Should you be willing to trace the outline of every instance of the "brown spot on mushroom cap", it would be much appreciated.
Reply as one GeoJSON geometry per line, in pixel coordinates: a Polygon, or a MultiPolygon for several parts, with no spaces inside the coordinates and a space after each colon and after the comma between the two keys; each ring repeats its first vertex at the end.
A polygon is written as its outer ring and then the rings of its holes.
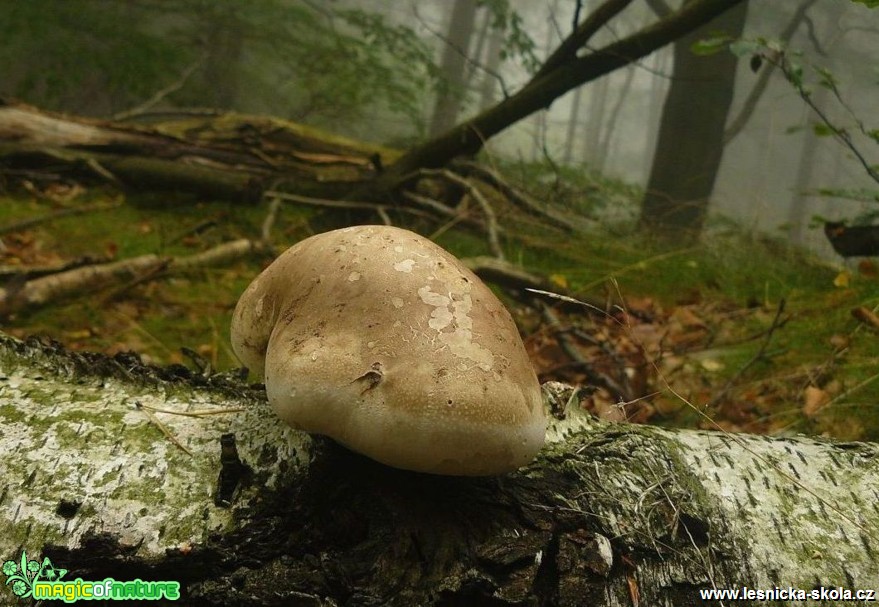
{"type": "Polygon", "coordinates": [[[291,247],[254,280],[237,303],[232,325],[233,348],[243,363],[264,378],[269,400],[280,417],[299,429],[328,436],[356,451],[391,466],[425,472],[460,475],[486,475],[511,471],[529,462],[544,443],[545,422],[539,385],[511,316],[489,289],[451,254],[414,232],[386,226],[357,226],[313,236],[291,247]]]}

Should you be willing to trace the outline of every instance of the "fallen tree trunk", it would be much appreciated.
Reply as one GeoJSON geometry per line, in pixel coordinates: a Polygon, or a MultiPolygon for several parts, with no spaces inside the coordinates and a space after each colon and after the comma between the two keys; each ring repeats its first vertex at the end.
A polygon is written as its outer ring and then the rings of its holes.
{"type": "Polygon", "coordinates": [[[167,121],[152,127],[53,114],[25,105],[0,103],[0,165],[31,170],[41,166],[64,167],[78,177],[89,176],[94,179],[145,191],[160,190],[182,191],[215,199],[257,201],[268,187],[287,187],[302,195],[335,198],[372,181],[378,167],[396,156],[396,152],[322,133],[288,121],[267,117],[246,116],[232,113],[167,121]]]}
{"type": "MultiPolygon", "coordinates": [[[[22,550],[70,570],[69,578],[179,580],[186,605],[702,605],[698,590],[730,588],[877,588],[879,540],[879,445],[834,442],[798,437],[772,438],[599,422],[580,411],[571,389],[552,383],[544,387],[553,416],[547,445],[536,461],[513,475],[479,479],[437,477],[393,470],[286,427],[271,413],[261,390],[224,377],[205,377],[180,367],[156,368],[142,365],[136,357],[72,353],[34,339],[23,343],[4,336],[0,338],[0,528],[0,556],[15,560],[22,550]]],[[[820,596],[803,604],[822,604],[820,596]]]]}

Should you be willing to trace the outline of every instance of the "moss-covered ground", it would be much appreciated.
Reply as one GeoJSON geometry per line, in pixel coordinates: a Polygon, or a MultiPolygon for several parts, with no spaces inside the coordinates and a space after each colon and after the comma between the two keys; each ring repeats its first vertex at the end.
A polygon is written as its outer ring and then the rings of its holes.
{"type": "MultiPolygon", "coordinates": [[[[572,171],[556,173],[537,165],[502,167],[506,175],[564,212],[589,219],[590,228],[572,237],[501,207],[498,212],[508,259],[545,275],[566,290],[589,300],[605,298],[644,313],[613,320],[620,332],[597,328],[607,343],[626,342],[619,350],[624,359],[641,346],[647,360],[641,366],[649,406],[642,419],[670,425],[713,426],[770,433],[799,431],[850,439],[879,439],[879,336],[877,328],[854,318],[852,310],[879,307],[879,279],[869,263],[848,270],[814,258],[775,239],[743,231],[725,222],[712,221],[699,244],[675,246],[653,242],[632,227],[639,193],[630,186],[572,171]],[[782,298],[787,304],[779,320],[775,317],[782,298]],[[638,317],[637,327],[626,319],[638,317]]],[[[257,253],[225,267],[203,268],[119,282],[34,309],[18,310],[0,321],[4,330],[18,336],[42,333],[75,348],[115,352],[132,349],[155,363],[188,362],[180,348],[196,351],[218,371],[238,366],[229,346],[229,321],[238,295],[271,259],[257,253]]],[[[73,195],[35,188],[0,193],[0,227],[66,208],[116,202],[112,208],[54,220],[0,235],[5,245],[0,262],[8,282],[14,265],[45,265],[88,256],[118,260],[146,254],[185,256],[237,238],[258,238],[267,206],[189,199],[171,194],[143,196],[93,188],[73,195]]],[[[311,234],[348,223],[378,222],[377,217],[345,215],[283,205],[272,236],[279,251],[311,234]]],[[[488,254],[485,238],[477,232],[426,222],[410,226],[462,257],[488,254]]],[[[540,318],[509,297],[508,303],[532,346],[546,330],[540,318]]],[[[543,353],[534,360],[543,378],[552,377],[556,363],[547,339],[529,350],[543,353]]],[[[564,322],[591,322],[566,315],[564,322]]]]}

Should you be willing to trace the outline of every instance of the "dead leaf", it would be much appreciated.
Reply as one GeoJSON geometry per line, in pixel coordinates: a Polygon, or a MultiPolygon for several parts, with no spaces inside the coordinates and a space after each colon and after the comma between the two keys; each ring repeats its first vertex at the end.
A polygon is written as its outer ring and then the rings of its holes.
{"type": "Polygon", "coordinates": [[[638,584],[635,578],[633,573],[627,573],[627,583],[629,591],[630,600],[632,607],[640,607],[640,593],[638,584]]]}
{"type": "Polygon", "coordinates": [[[568,287],[568,282],[565,276],[560,274],[553,274],[549,276],[549,280],[555,285],[565,289],[568,287]]]}
{"type": "Polygon", "coordinates": [[[876,264],[876,263],[868,259],[863,259],[858,264],[858,270],[861,275],[868,278],[875,278],[879,277],[879,269],[876,264]]]}
{"type": "Polygon", "coordinates": [[[832,399],[826,391],[814,386],[806,386],[804,393],[804,404],[802,408],[803,415],[811,419],[832,399]]]}
{"type": "Polygon", "coordinates": [[[707,328],[707,324],[689,308],[685,307],[677,307],[671,315],[671,318],[678,321],[683,327],[692,328],[707,328]]]}
{"type": "Polygon", "coordinates": [[[863,324],[875,329],[879,327],[879,317],[869,309],[863,306],[859,306],[859,307],[852,309],[851,313],[854,318],[863,324]]]}
{"type": "Polygon", "coordinates": [[[718,372],[724,368],[724,364],[714,359],[703,359],[700,364],[704,370],[711,372],[718,372]]]}
{"type": "Polygon", "coordinates": [[[839,350],[846,348],[850,345],[850,338],[847,336],[839,334],[835,334],[830,337],[829,341],[830,345],[839,350]]]}
{"type": "Polygon", "coordinates": [[[845,288],[849,287],[851,279],[851,274],[847,270],[843,270],[835,277],[833,281],[833,285],[839,288],[845,288]]]}

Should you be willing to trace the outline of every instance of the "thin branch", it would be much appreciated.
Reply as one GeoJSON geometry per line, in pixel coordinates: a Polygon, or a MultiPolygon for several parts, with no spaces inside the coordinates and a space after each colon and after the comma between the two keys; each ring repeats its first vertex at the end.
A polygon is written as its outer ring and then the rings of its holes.
{"type": "Polygon", "coordinates": [[[553,209],[543,207],[529,195],[506,182],[498,172],[485,166],[472,162],[467,161],[455,165],[465,173],[479,178],[498,190],[514,204],[528,213],[542,218],[554,225],[565,230],[574,232],[582,229],[577,226],[573,219],[568,218],[553,209]]]}
{"type": "Polygon", "coordinates": [[[118,208],[122,203],[113,203],[111,204],[102,204],[86,205],[74,208],[63,209],[47,214],[11,223],[4,226],[0,226],[0,234],[5,234],[24,230],[60,219],[89,213],[109,210],[118,208]]]}
{"type": "Polygon", "coordinates": [[[137,402],[135,404],[136,408],[142,412],[148,419],[155,426],[175,445],[191,457],[193,457],[192,451],[182,444],[160,420],[149,410],[137,402]]]}
{"type": "Polygon", "coordinates": [[[571,337],[569,329],[563,328],[558,318],[549,306],[543,302],[537,301],[542,317],[552,332],[561,348],[570,359],[577,363],[591,381],[596,385],[607,389],[612,395],[625,401],[631,400],[632,396],[628,390],[606,375],[598,372],[589,361],[585,359],[571,337]]]}
{"type": "Polygon", "coordinates": [[[426,176],[440,176],[465,189],[481,208],[485,217],[486,223],[486,230],[489,242],[489,247],[497,258],[503,260],[505,256],[499,241],[498,233],[499,229],[495,213],[487,199],[483,195],[476,186],[466,179],[446,169],[434,170],[426,169],[420,172],[426,176]]]}
{"type": "MultiPolygon", "coordinates": [[[[275,198],[305,205],[333,208],[360,209],[366,209],[373,210],[381,217],[383,212],[387,212],[388,206],[376,203],[358,201],[338,200],[334,200],[304,196],[290,193],[273,190],[267,190],[264,194],[265,197],[275,198]]],[[[419,210],[403,207],[398,207],[397,210],[421,217],[430,217],[430,215],[419,210]]],[[[440,213],[446,215],[445,210],[440,213]]],[[[447,210],[455,213],[446,207],[447,210]]]]}
{"type": "Polygon", "coordinates": [[[548,74],[565,63],[576,57],[578,51],[585,46],[592,36],[620,12],[630,4],[632,0],[607,0],[588,16],[569,37],[565,39],[547,59],[535,75],[533,80],[537,80],[548,74]]]}
{"type": "Polygon", "coordinates": [[[271,247],[271,233],[279,211],[280,205],[282,201],[280,197],[273,197],[270,202],[268,211],[261,227],[261,240],[265,246],[271,247]]]}
{"type": "Polygon", "coordinates": [[[879,171],[871,165],[854,143],[849,133],[844,129],[836,126],[827,115],[814,101],[810,93],[804,89],[803,85],[798,83],[792,72],[790,65],[785,57],[781,56],[777,61],[776,65],[782,70],[789,82],[793,85],[800,96],[803,100],[832,132],[840,143],[852,152],[862,165],[869,176],[879,184],[879,171]]]}
{"type": "MultiPolygon", "coordinates": [[[[756,108],[758,102],[767,88],[770,77],[776,66],[770,62],[761,72],[738,113],[730,122],[724,133],[723,144],[727,145],[742,131],[756,108]]],[[[785,45],[790,41],[802,21],[808,20],[807,11],[817,0],[808,0],[798,7],[791,19],[778,37],[785,45]]]]}
{"type": "Polygon", "coordinates": [[[200,57],[185,69],[177,80],[156,92],[153,96],[137,106],[128,110],[117,113],[111,117],[115,120],[125,120],[143,114],[159,103],[169,95],[181,89],[198,69],[203,66],[208,56],[208,53],[203,53],[200,57]]]}
{"type": "Polygon", "coordinates": [[[775,316],[769,328],[766,332],[763,342],[757,353],[750,359],[729,379],[721,390],[706,403],[706,408],[711,408],[720,402],[725,399],[736,383],[751,366],[763,358],[775,331],[786,324],[787,319],[782,320],[782,315],[787,301],[783,298],[779,302],[775,316]]]}

